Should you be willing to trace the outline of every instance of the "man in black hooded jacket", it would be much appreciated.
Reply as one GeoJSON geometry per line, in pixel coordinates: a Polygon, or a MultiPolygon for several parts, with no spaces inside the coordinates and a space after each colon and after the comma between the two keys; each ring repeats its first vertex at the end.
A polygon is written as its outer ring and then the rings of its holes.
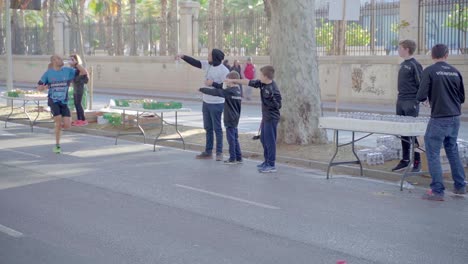
{"type": "MultiPolygon", "coordinates": [[[[203,109],[202,107],[204,128],[206,132],[206,142],[205,151],[195,157],[198,159],[212,159],[213,155],[213,144],[214,140],[213,133],[214,132],[216,136],[216,161],[222,161],[223,157],[222,153],[223,149],[223,135],[221,123],[221,117],[223,112],[225,99],[224,98],[207,94],[203,94],[203,109]]],[[[224,59],[224,53],[218,49],[214,49],[209,53],[207,61],[194,59],[195,58],[185,55],[179,55],[176,57],[185,61],[191,65],[205,71],[205,86],[211,89],[216,89],[212,86],[213,82],[219,83],[223,83],[229,71],[222,63],[224,59]]]]}

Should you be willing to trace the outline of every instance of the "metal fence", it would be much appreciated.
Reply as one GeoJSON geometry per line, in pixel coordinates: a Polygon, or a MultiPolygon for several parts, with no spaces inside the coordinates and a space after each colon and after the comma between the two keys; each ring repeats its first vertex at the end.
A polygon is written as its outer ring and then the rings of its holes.
{"type": "Polygon", "coordinates": [[[210,26],[214,26],[217,34],[222,33],[222,44],[217,37],[215,42],[217,47],[222,47],[224,52],[228,55],[235,56],[258,55],[269,55],[269,25],[268,20],[264,12],[252,12],[245,14],[229,14],[221,17],[211,18],[205,15],[200,16],[197,20],[193,21],[199,24],[198,47],[198,55],[205,55],[208,51],[208,41],[210,26]]]}
{"type": "MultiPolygon", "coordinates": [[[[130,55],[147,56],[172,55],[177,52],[177,35],[178,21],[168,21],[166,25],[162,20],[152,19],[148,21],[140,21],[134,24],[122,24],[108,23],[84,24],[83,29],[83,40],[85,51],[88,55],[130,55]],[[121,31],[120,42],[118,36],[121,31]]],[[[198,50],[194,50],[195,55],[204,55],[208,52],[209,31],[215,28],[217,34],[215,43],[217,47],[222,47],[226,54],[234,56],[269,55],[269,40],[270,30],[268,20],[264,12],[253,12],[238,14],[226,14],[221,17],[211,18],[202,13],[198,19],[193,21],[192,25],[198,25],[198,50]]],[[[361,6],[359,21],[347,21],[345,33],[345,54],[353,56],[374,55],[396,55],[399,40],[398,31],[403,26],[399,16],[400,0],[370,0],[361,6]]],[[[426,53],[435,43],[444,43],[448,45],[452,54],[468,54],[468,0],[419,0],[419,53],[426,53]]],[[[318,54],[322,56],[336,54],[339,35],[338,33],[339,23],[328,20],[328,6],[315,10],[316,24],[316,41],[318,54]]],[[[15,54],[48,54],[47,45],[47,32],[40,27],[13,29],[13,50],[15,54]]],[[[79,44],[78,32],[76,28],[66,26],[64,35],[67,42],[63,50],[72,52],[78,50],[79,44]]],[[[4,46],[5,34],[0,34],[0,53],[4,53],[4,46]]]]}
{"type": "MultiPolygon", "coordinates": [[[[397,26],[399,22],[399,1],[378,1],[374,0],[361,6],[360,11],[360,16],[358,21],[347,21],[345,32],[345,54],[357,56],[370,55],[384,55],[395,54],[398,43],[398,33],[397,26]]],[[[318,55],[332,55],[336,53],[339,48],[333,45],[337,46],[339,35],[337,29],[340,23],[328,20],[329,6],[316,10],[316,39],[318,55]]]]}
{"type": "Polygon", "coordinates": [[[436,43],[443,43],[448,45],[451,54],[468,54],[468,0],[420,0],[420,30],[418,43],[421,43],[419,48],[422,53],[427,53],[436,43]]]}

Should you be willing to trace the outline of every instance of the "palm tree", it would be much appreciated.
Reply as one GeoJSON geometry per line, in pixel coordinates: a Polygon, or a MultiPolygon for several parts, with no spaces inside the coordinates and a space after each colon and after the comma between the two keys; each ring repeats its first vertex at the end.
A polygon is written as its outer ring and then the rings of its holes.
{"type": "Polygon", "coordinates": [[[5,38],[3,32],[3,19],[4,19],[3,15],[4,5],[4,1],[2,0],[0,0],[0,35],[0,54],[4,54],[5,50],[5,43],[4,45],[5,38]]]}
{"type": "Polygon", "coordinates": [[[167,55],[167,28],[168,24],[167,19],[167,0],[161,0],[161,16],[160,35],[160,55],[163,56],[167,55]]]}
{"type": "Polygon", "coordinates": [[[131,37],[129,38],[131,39],[130,46],[130,55],[133,56],[137,55],[136,42],[136,4],[135,0],[130,0],[130,16],[129,20],[131,27],[130,33],[131,37]]]}
{"type": "Polygon", "coordinates": [[[114,22],[114,27],[116,30],[116,55],[123,55],[124,51],[123,36],[122,14],[122,0],[116,0],[116,5],[117,11],[116,18],[114,22]]]}
{"type": "Polygon", "coordinates": [[[215,9],[215,15],[217,20],[215,32],[216,32],[216,47],[223,49],[224,41],[224,0],[216,0],[215,9]]]}
{"type": "Polygon", "coordinates": [[[115,55],[115,47],[113,39],[113,22],[114,18],[118,11],[118,6],[117,8],[118,3],[114,0],[90,0],[88,7],[92,13],[94,13],[95,17],[98,19],[100,24],[105,24],[105,47],[109,55],[115,55]]]}
{"type": "Polygon", "coordinates": [[[178,25],[177,12],[177,8],[178,0],[171,0],[170,2],[170,6],[168,16],[168,49],[169,55],[175,55],[178,51],[178,41],[177,43],[178,37],[178,25]]]}
{"type": "Polygon", "coordinates": [[[54,33],[53,35],[54,30],[54,26],[53,19],[55,8],[55,0],[47,0],[49,1],[48,6],[48,13],[49,11],[48,19],[48,23],[47,42],[47,54],[54,54],[55,52],[54,39],[54,33]]]}

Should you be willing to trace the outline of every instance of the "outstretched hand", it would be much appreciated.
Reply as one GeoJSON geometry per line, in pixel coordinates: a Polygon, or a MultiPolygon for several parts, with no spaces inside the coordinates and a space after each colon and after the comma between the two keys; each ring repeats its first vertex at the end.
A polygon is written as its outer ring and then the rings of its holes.
{"type": "Polygon", "coordinates": [[[175,60],[178,60],[183,59],[184,55],[182,54],[178,54],[175,56],[175,60]]]}
{"type": "Polygon", "coordinates": [[[206,86],[212,86],[213,84],[213,80],[206,80],[205,83],[206,86]]]}
{"type": "Polygon", "coordinates": [[[429,100],[425,100],[427,101],[422,102],[423,106],[426,107],[430,108],[430,104],[429,100]]]}

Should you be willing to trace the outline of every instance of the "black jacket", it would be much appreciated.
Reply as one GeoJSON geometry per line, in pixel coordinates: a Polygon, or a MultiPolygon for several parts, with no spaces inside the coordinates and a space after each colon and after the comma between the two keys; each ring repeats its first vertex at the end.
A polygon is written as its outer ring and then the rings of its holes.
{"type": "Polygon", "coordinates": [[[227,89],[222,89],[222,84],[212,83],[214,88],[200,88],[199,91],[205,94],[216,96],[225,97],[224,110],[224,123],[225,127],[232,128],[236,128],[239,122],[241,111],[241,99],[242,101],[241,92],[239,86],[235,86],[226,88],[227,89]]]}
{"type": "Polygon", "coordinates": [[[279,90],[274,80],[269,84],[265,84],[258,80],[252,80],[249,82],[249,86],[257,88],[260,88],[261,93],[262,109],[262,121],[276,120],[280,120],[280,111],[282,104],[282,98],[279,90]]]}
{"type": "Polygon", "coordinates": [[[419,90],[417,94],[417,100],[421,102],[429,99],[431,107],[431,117],[435,118],[440,117],[448,117],[461,115],[461,105],[465,100],[464,86],[462,77],[459,71],[452,66],[445,62],[438,62],[424,69],[422,75],[422,79],[419,90]]]}
{"type": "Polygon", "coordinates": [[[413,58],[401,62],[400,69],[398,75],[398,99],[401,100],[416,101],[416,95],[418,91],[421,79],[422,67],[420,63],[413,58]]]}

